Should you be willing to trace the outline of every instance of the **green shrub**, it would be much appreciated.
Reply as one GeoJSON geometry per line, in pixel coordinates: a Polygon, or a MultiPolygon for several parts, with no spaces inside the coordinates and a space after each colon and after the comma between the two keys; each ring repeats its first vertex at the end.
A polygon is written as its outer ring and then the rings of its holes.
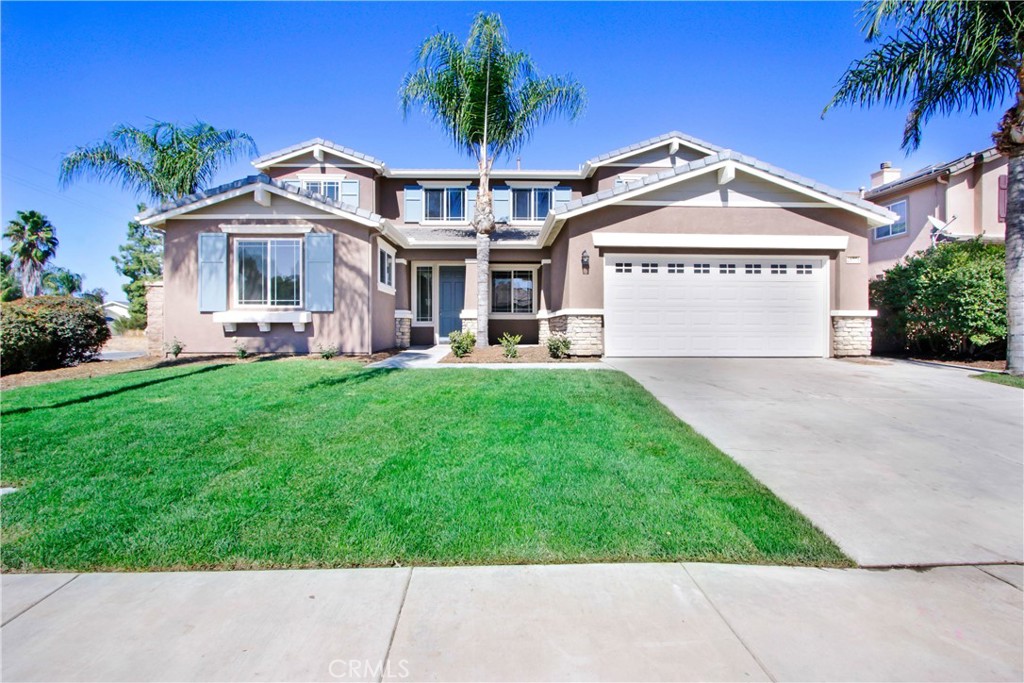
{"type": "Polygon", "coordinates": [[[555,332],[550,335],[547,342],[547,348],[550,356],[557,359],[568,357],[571,345],[571,341],[565,333],[555,332]]]}
{"type": "Polygon", "coordinates": [[[147,320],[145,316],[141,316],[131,313],[127,316],[116,319],[110,324],[115,334],[122,335],[129,331],[136,330],[144,330],[147,325],[147,320]]]}
{"type": "Polygon", "coordinates": [[[171,354],[173,358],[177,358],[186,346],[176,337],[170,342],[165,343],[164,348],[166,352],[171,354]]]}
{"type": "Polygon", "coordinates": [[[244,359],[250,356],[250,353],[244,343],[240,341],[235,341],[234,346],[235,354],[238,359],[244,359]]]}
{"type": "Polygon", "coordinates": [[[522,337],[521,335],[511,335],[506,332],[498,340],[503,348],[503,355],[507,358],[514,358],[518,357],[518,345],[521,341],[522,337]]]}
{"type": "Polygon", "coordinates": [[[10,374],[31,370],[44,370],[71,366],[92,359],[111,336],[102,310],[94,303],[78,298],[63,296],[38,296],[0,303],[0,348],[3,374],[10,374]]]}
{"type": "Polygon", "coordinates": [[[474,333],[470,331],[454,331],[449,334],[449,342],[452,352],[456,357],[461,358],[470,354],[475,346],[476,342],[476,337],[474,333]]]}
{"type": "Polygon", "coordinates": [[[333,346],[328,346],[318,345],[318,352],[322,359],[327,360],[331,360],[336,356],[338,351],[337,347],[333,346]]]}
{"type": "Polygon", "coordinates": [[[887,343],[896,349],[926,356],[967,358],[1005,355],[1006,325],[1005,246],[996,244],[985,244],[977,239],[966,242],[943,243],[907,258],[887,271],[870,285],[871,304],[880,311],[876,326],[877,348],[887,343]]]}

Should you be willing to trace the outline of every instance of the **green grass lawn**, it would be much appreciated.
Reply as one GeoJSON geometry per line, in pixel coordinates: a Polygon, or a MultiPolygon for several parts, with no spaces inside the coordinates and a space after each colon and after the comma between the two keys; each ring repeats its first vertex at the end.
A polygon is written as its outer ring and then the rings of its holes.
{"type": "Polygon", "coordinates": [[[9,390],[2,395],[2,482],[21,489],[0,499],[2,564],[7,570],[52,570],[354,566],[684,560],[848,566],[850,562],[825,535],[666,409],[627,376],[612,371],[366,370],[353,363],[294,360],[273,362],[194,364],[9,390]]]}
{"type": "Polygon", "coordinates": [[[1024,389],[1024,377],[1014,376],[1001,373],[985,373],[973,376],[978,379],[998,384],[1024,389]]]}

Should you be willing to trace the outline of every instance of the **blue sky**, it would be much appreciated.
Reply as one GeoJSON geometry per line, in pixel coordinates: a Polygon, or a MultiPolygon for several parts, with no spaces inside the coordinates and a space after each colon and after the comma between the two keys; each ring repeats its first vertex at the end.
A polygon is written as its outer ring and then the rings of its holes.
{"type": "MultiPolygon", "coordinates": [[[[3,3],[0,7],[2,203],[0,216],[5,226],[18,209],[44,212],[57,227],[61,243],[56,263],[86,275],[86,288],[104,287],[113,298],[124,298],[110,258],[121,243],[138,199],[110,185],[84,181],[62,191],[56,182],[60,156],[77,145],[98,141],[118,121],[142,125],[153,119],[187,122],[197,118],[250,133],[264,153],[319,135],[383,159],[392,167],[469,166],[422,115],[402,121],[395,93],[421,39],[440,28],[462,37],[476,11],[498,11],[505,20],[513,47],[528,51],[544,73],[572,73],[586,86],[590,105],[576,124],[557,122],[542,129],[522,155],[524,168],[572,168],[602,152],[675,129],[754,156],[837,187],[850,189],[867,184],[869,174],[883,159],[910,170],[988,147],[999,113],[934,120],[926,129],[922,148],[909,159],[899,150],[903,110],[838,110],[822,121],[819,116],[845,66],[865,52],[853,3],[296,3],[3,3]]],[[[222,169],[218,183],[255,172],[246,162],[222,169]]]]}

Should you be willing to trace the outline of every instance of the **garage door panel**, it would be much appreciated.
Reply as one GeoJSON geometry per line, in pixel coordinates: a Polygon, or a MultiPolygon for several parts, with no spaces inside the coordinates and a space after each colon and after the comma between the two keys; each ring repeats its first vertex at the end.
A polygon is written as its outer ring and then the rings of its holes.
{"type": "Polygon", "coordinates": [[[647,256],[640,258],[608,258],[605,276],[605,334],[607,355],[692,356],[821,356],[825,348],[827,285],[823,258],[743,257],[726,258],[714,257],[647,256]],[[631,272],[616,272],[615,262],[633,263],[631,272]]]}

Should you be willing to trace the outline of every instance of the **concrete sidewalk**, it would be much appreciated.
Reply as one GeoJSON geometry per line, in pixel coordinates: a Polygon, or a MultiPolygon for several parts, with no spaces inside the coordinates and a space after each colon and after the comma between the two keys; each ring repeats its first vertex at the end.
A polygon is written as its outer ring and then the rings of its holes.
{"type": "Polygon", "coordinates": [[[610,369],[600,360],[591,362],[509,363],[441,363],[440,361],[450,353],[449,344],[440,344],[432,347],[413,347],[384,360],[366,365],[370,369],[384,368],[397,369],[494,369],[508,370],[531,369],[580,370],[610,369]]]}
{"type": "Polygon", "coordinates": [[[1024,674],[1023,568],[1019,565],[881,571],[665,563],[639,564],[108,574],[3,575],[2,680],[482,680],[1020,680],[1024,674]]]}

